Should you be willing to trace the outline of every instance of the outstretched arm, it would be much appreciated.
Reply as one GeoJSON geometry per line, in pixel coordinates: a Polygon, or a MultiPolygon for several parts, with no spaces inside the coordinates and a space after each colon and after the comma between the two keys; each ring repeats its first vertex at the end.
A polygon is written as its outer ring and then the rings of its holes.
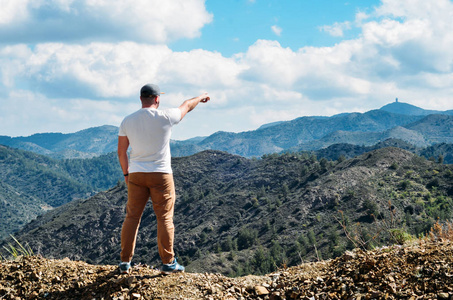
{"type": "Polygon", "coordinates": [[[181,120],[183,119],[186,114],[194,109],[200,102],[205,103],[209,101],[211,99],[210,98],[207,93],[205,93],[201,95],[200,96],[189,99],[185,101],[181,104],[179,108],[181,111],[181,120]]]}

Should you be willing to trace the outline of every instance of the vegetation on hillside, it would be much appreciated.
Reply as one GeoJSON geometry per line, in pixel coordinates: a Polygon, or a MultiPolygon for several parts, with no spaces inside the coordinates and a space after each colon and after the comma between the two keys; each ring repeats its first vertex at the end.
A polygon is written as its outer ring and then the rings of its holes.
{"type": "MultiPolygon", "coordinates": [[[[210,271],[233,276],[268,273],[280,267],[297,265],[302,262],[337,257],[346,250],[358,247],[369,249],[381,245],[401,242],[427,233],[436,220],[449,220],[453,215],[453,166],[431,161],[401,149],[389,147],[372,151],[351,159],[341,157],[334,161],[317,157],[311,153],[294,153],[266,155],[259,159],[249,159],[217,151],[206,151],[190,157],[174,158],[173,163],[177,192],[177,201],[175,213],[176,236],[175,247],[181,262],[191,271],[210,271]]],[[[17,236],[19,240],[29,243],[34,252],[57,258],[68,257],[93,263],[116,263],[119,256],[119,239],[127,193],[125,185],[121,183],[114,188],[88,199],[73,201],[40,217],[26,226],[17,236]]],[[[154,265],[159,264],[156,242],[156,223],[152,208],[148,205],[143,216],[134,261],[154,265]]]]}
{"type": "Polygon", "coordinates": [[[10,148],[0,145],[0,239],[5,238],[10,234],[17,231],[34,218],[48,210],[77,199],[83,199],[91,196],[96,192],[112,187],[122,176],[115,153],[110,154],[90,159],[57,160],[27,151],[10,148]]]}

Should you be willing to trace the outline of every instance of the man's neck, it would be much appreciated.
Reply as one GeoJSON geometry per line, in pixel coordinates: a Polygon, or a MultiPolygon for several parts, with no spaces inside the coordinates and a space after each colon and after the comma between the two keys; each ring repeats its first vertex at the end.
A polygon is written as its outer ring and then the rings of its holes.
{"type": "Polygon", "coordinates": [[[158,106],[160,105],[158,105],[154,103],[155,104],[148,104],[150,105],[146,104],[142,104],[142,108],[151,108],[158,109],[158,106]]]}

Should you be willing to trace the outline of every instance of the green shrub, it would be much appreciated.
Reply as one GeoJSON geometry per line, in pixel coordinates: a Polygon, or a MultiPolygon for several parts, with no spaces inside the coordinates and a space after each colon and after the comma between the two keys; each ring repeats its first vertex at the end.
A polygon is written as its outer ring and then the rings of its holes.
{"type": "Polygon", "coordinates": [[[239,231],[237,239],[237,245],[239,250],[247,249],[253,245],[257,239],[258,235],[258,234],[257,230],[244,228],[239,231]]]}
{"type": "Polygon", "coordinates": [[[414,239],[414,238],[411,234],[407,233],[404,229],[396,228],[394,229],[390,229],[389,233],[390,233],[391,238],[393,239],[395,243],[402,245],[406,243],[406,242],[414,239]]]}

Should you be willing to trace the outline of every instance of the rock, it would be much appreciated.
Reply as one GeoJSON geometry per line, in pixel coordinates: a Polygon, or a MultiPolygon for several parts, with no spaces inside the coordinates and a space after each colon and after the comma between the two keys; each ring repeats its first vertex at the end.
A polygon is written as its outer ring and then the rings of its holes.
{"type": "Polygon", "coordinates": [[[256,286],[254,287],[256,295],[260,296],[264,295],[268,295],[269,293],[268,289],[263,286],[256,286]]]}
{"type": "Polygon", "coordinates": [[[274,283],[276,281],[280,278],[280,274],[278,273],[274,273],[269,275],[274,283]]]}
{"type": "Polygon", "coordinates": [[[270,300],[278,300],[282,299],[281,294],[280,292],[272,292],[270,295],[270,300]]]}
{"type": "Polygon", "coordinates": [[[132,277],[128,277],[126,280],[126,282],[127,286],[131,286],[133,284],[137,282],[137,280],[135,276],[130,276],[132,277]]]}
{"type": "Polygon", "coordinates": [[[350,251],[345,251],[345,252],[342,257],[341,257],[343,261],[348,261],[352,259],[355,259],[357,256],[354,252],[350,251]]]}

